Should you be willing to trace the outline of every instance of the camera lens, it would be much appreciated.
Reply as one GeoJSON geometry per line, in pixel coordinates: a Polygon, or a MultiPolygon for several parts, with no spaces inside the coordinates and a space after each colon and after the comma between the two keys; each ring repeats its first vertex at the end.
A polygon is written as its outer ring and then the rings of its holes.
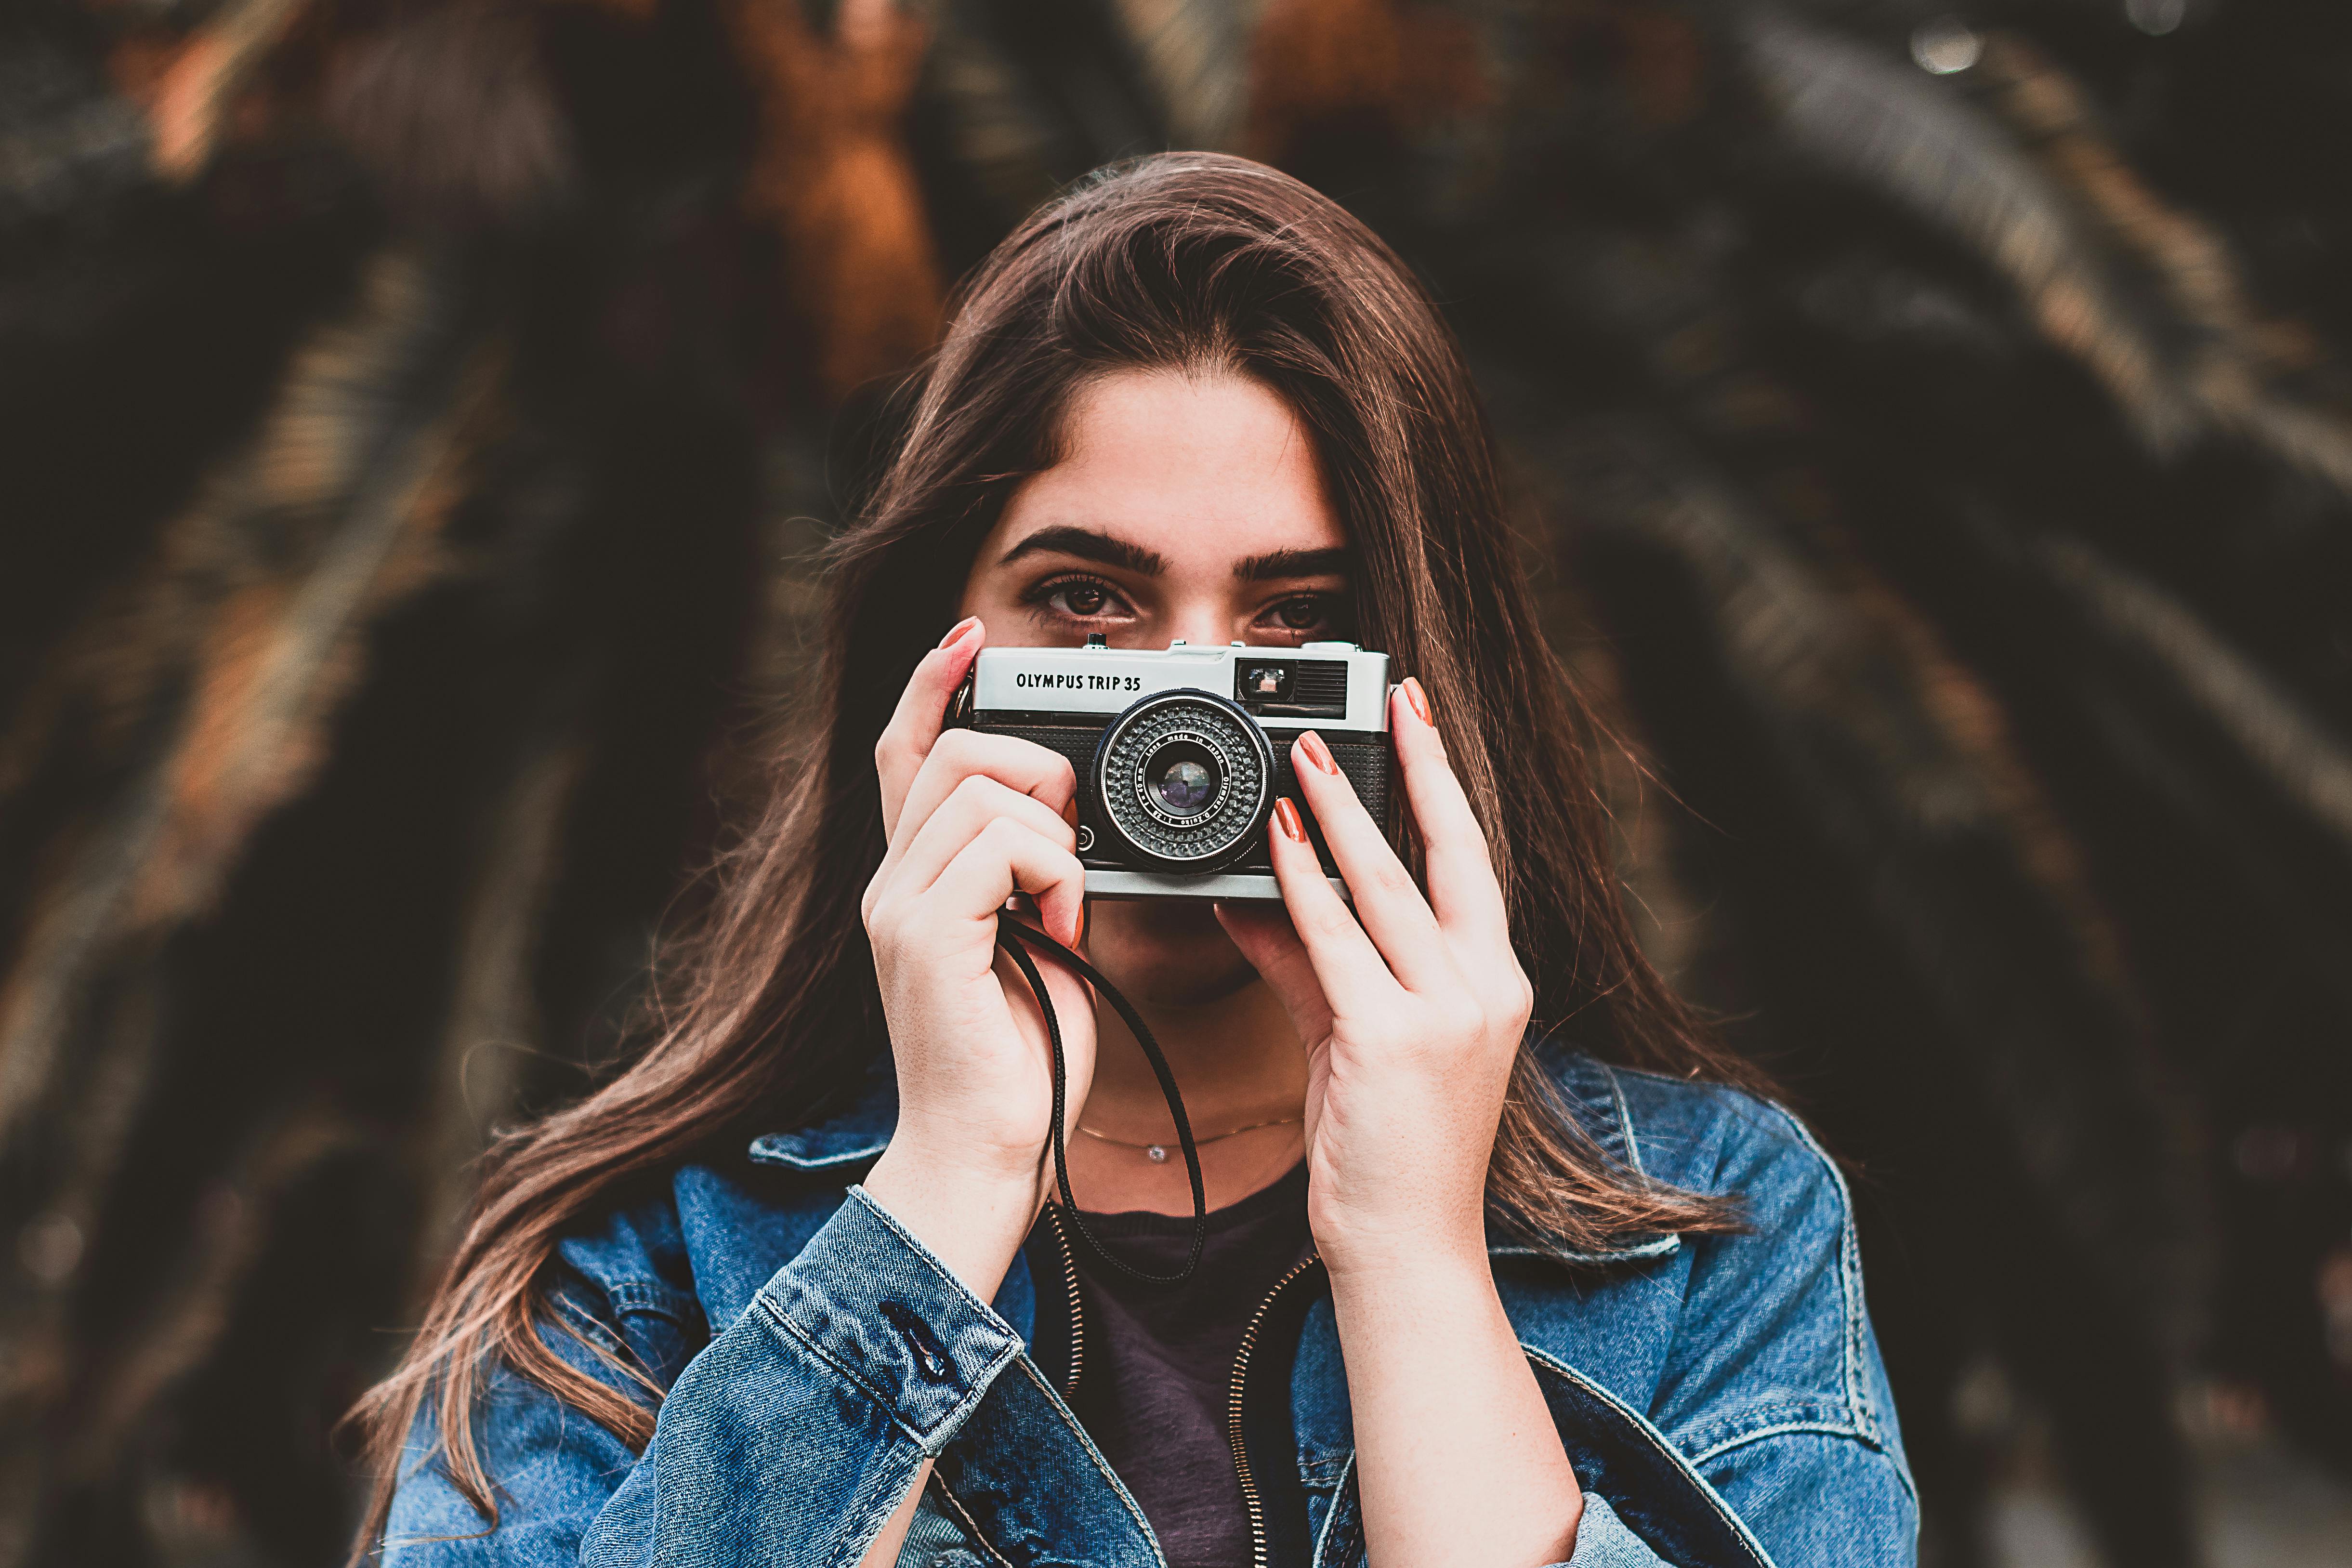
{"type": "Polygon", "coordinates": [[[1189,688],[1143,697],[1106,727],[1097,751],[1090,784],[1110,838],[1108,853],[1139,866],[1162,870],[1205,871],[1219,869],[1247,854],[1262,837],[1271,800],[1275,763],[1270,743],[1254,720],[1230,699],[1189,688]]]}
{"type": "Polygon", "coordinates": [[[1192,742],[1180,740],[1171,742],[1151,756],[1145,768],[1147,786],[1165,811],[1177,818],[1195,818],[1210,805],[1222,777],[1214,754],[1206,747],[1192,742]]]}

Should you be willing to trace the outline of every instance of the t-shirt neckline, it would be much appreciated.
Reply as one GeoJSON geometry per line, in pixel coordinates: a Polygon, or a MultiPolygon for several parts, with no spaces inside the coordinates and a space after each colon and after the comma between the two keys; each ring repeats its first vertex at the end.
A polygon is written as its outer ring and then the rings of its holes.
{"type": "MultiPolygon", "coordinates": [[[[1282,1176],[1233,1204],[1210,1211],[1206,1217],[1207,1233],[1213,1237],[1249,1224],[1271,1213],[1303,1202],[1307,1182],[1307,1163],[1303,1157],[1282,1176]]],[[[1088,1230],[1098,1236],[1191,1237],[1193,1224],[1192,1215],[1169,1215],[1145,1210],[1102,1212],[1079,1210],[1088,1230]]]]}

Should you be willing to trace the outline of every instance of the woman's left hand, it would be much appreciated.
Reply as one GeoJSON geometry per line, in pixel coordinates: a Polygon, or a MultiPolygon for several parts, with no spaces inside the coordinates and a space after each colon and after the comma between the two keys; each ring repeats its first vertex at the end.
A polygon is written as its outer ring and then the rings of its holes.
{"type": "Polygon", "coordinates": [[[1268,834],[1286,912],[1221,905],[1225,929],[1282,1001],[1309,1057],[1305,1126],[1309,1166],[1309,1220],[1320,1252],[1334,1269],[1474,1256],[1484,1269],[1486,1171],[1502,1105],[1531,1008],[1532,990],[1513,950],[1507,915],[1484,833],[1447,759],[1417,681],[1391,695],[1391,734],[1412,811],[1425,847],[1426,898],[1314,733],[1294,742],[1293,768],[1354,901],[1353,908],[1329,885],[1292,803],[1280,802],[1268,834]]]}

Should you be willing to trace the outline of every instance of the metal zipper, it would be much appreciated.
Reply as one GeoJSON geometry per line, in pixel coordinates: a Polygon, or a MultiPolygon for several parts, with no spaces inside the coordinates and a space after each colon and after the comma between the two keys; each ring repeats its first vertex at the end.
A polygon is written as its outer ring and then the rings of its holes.
{"type": "Polygon", "coordinates": [[[1247,1323],[1235,1355],[1229,1394],[1227,1433],[1234,1467],[1249,1522],[1255,1568],[1270,1568],[1270,1542],[1265,1524],[1264,1502],[1255,1482],[1245,1447],[1243,1418],[1248,1369],[1265,1318],[1286,1288],[1319,1263],[1319,1256],[1312,1252],[1277,1280],[1258,1305],[1247,1323]]]}
{"type": "Polygon", "coordinates": [[[1060,1209],[1050,1205],[1047,1210],[1055,1236],[1062,1261],[1068,1311],[1067,1318],[1068,1364],[1061,1392],[1066,1401],[1074,1398],[1083,1367],[1084,1340],[1080,1288],[1075,1256],[1060,1209]]]}

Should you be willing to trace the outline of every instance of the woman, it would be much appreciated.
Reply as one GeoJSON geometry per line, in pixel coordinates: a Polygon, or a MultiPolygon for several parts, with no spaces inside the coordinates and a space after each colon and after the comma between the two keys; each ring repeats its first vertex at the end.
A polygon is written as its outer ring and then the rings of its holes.
{"type": "Polygon", "coordinates": [[[1451,339],[1401,262],[1339,207],[1267,168],[1185,153],[1146,160],[1086,184],[1030,219],[971,281],[885,479],[835,562],[822,743],[737,854],[660,1038],[610,1087],[508,1142],[415,1348],[364,1409],[386,1479],[365,1539],[399,1562],[1227,1564],[1895,1563],[1912,1557],[1915,1502],[1864,1305],[1844,1189],[1817,1146],[1696,1029],[1636,952],[1614,889],[1572,700],[1535,626],[1506,527],[1485,426],[1451,339]],[[1391,726],[1412,829],[1402,862],[1310,733],[1290,759],[1353,900],[1333,891],[1287,799],[1267,829],[1283,907],[1083,901],[1069,763],[1024,741],[942,727],[941,716],[983,642],[1075,645],[1096,634],[1120,647],[1352,639],[1393,656],[1391,726]],[[996,941],[1013,901],[1138,1005],[1182,1085],[1212,1210],[1198,1267],[1178,1286],[1141,1283],[1190,1252],[1193,1195],[1138,1040],[1062,966],[1045,964],[1067,1055],[1071,1178],[1108,1257],[1048,1205],[1051,1080],[1040,1009],[996,941]]]}

